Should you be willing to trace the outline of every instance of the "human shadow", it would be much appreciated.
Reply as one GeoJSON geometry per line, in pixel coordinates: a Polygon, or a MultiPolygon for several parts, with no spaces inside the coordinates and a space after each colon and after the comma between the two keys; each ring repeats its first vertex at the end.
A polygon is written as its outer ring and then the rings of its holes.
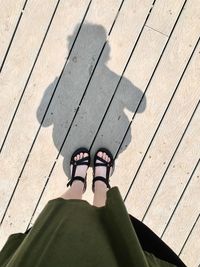
{"type": "MultiPolygon", "coordinates": [[[[108,68],[106,64],[110,58],[110,46],[108,42],[105,45],[101,54],[101,50],[106,40],[107,36],[106,31],[103,26],[89,23],[84,23],[78,35],[79,23],[75,28],[73,34],[68,37],[68,52],[70,50],[74,41],[75,42],[68,61],[62,74],[61,78],[57,77],[54,80],[45,91],[42,99],[37,111],[37,118],[39,122],[43,127],[48,127],[53,124],[53,131],[52,135],[55,146],[64,158],[63,163],[63,167],[66,174],[69,178],[69,164],[72,152],[79,147],[83,146],[89,148],[92,144],[91,154],[95,152],[95,149],[101,146],[109,148],[114,155],[117,151],[130,122],[125,110],[127,110],[131,113],[138,112],[140,113],[144,111],[146,106],[146,99],[144,96],[138,108],[138,105],[144,93],[131,83],[128,79],[124,77],[120,80],[120,76],[108,68]],[[48,105],[48,110],[45,116],[44,115],[48,105]],[[63,140],[65,140],[64,146],[62,146],[63,140]],[[52,100],[49,106],[51,97],[52,100]]],[[[126,146],[120,150],[120,154],[126,148],[131,141],[131,131],[129,130],[126,136],[126,146]]]]}

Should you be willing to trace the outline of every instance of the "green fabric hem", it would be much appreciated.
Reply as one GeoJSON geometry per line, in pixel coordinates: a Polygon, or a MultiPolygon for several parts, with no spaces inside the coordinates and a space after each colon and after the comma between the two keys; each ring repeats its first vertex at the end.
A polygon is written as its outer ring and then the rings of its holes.
{"type": "MultiPolygon", "coordinates": [[[[43,210],[38,217],[34,225],[36,225],[36,228],[33,228],[32,234],[37,231],[37,223],[41,224],[40,223],[40,218],[45,217],[46,211],[48,215],[50,210],[54,210],[54,204],[62,202],[61,206],[65,209],[66,205],[65,207],[64,203],[81,203],[77,206],[81,209],[81,205],[85,205],[90,209],[89,205],[96,210],[100,217],[105,227],[105,231],[108,231],[109,241],[111,244],[116,258],[119,266],[128,267],[132,266],[133,267],[176,267],[168,262],[165,262],[157,258],[153,255],[147,252],[143,251],[139,241],[120,193],[119,188],[116,186],[111,188],[106,192],[107,196],[105,206],[99,207],[94,206],[90,204],[87,200],[77,199],[64,199],[60,197],[55,199],[49,200],[43,210]],[[120,210],[120,216],[118,215],[120,210]]],[[[5,267],[17,250],[22,243],[25,238],[31,231],[27,233],[17,233],[10,235],[2,250],[0,252],[0,267],[5,267]]]]}
{"type": "Polygon", "coordinates": [[[175,267],[177,266],[166,261],[160,259],[156,257],[152,254],[148,252],[144,251],[144,253],[148,262],[149,266],[150,267],[175,267]]]}

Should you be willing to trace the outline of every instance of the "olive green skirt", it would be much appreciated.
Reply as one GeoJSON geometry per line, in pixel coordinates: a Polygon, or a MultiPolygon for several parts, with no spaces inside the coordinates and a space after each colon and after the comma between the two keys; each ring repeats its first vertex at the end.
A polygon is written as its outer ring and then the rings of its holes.
{"type": "Polygon", "coordinates": [[[68,200],[57,198],[49,201],[39,215],[30,231],[23,233],[11,234],[0,253],[0,267],[87,267],[115,267],[119,266],[126,267],[145,267],[152,266],[170,267],[176,266],[157,257],[152,253],[143,250],[129,216],[120,193],[118,187],[113,187],[107,191],[107,196],[106,205],[102,207],[95,207],[85,200],[72,199],[68,200]]]}

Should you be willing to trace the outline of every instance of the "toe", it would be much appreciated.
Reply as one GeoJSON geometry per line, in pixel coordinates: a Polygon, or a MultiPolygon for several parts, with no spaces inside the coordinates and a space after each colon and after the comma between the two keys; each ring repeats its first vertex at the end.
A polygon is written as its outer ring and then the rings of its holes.
{"type": "Polygon", "coordinates": [[[88,153],[84,153],[84,158],[88,156],[88,153]]]}
{"type": "Polygon", "coordinates": [[[106,160],[106,153],[104,151],[103,155],[103,159],[106,160]]]}
{"type": "Polygon", "coordinates": [[[83,158],[83,153],[81,151],[80,155],[80,159],[83,158]]]}
{"type": "Polygon", "coordinates": [[[80,158],[79,153],[76,157],[77,160],[81,159],[80,158]]]}
{"type": "Polygon", "coordinates": [[[76,155],[74,158],[75,162],[77,159],[76,155]]]}
{"type": "Polygon", "coordinates": [[[100,156],[101,158],[103,153],[102,152],[98,152],[97,156],[98,154],[99,158],[100,156]]]}

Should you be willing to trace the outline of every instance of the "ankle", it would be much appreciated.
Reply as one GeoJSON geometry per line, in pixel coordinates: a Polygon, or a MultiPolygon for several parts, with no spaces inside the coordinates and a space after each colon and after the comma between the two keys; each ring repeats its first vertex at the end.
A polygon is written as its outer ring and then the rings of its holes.
{"type": "Polygon", "coordinates": [[[73,190],[79,191],[83,191],[84,186],[83,182],[78,180],[74,180],[72,183],[71,188],[73,190]]]}
{"type": "Polygon", "coordinates": [[[106,190],[107,192],[107,188],[108,189],[106,184],[102,181],[98,180],[99,181],[95,181],[94,185],[94,189],[97,190],[101,190],[105,191],[106,190]]]}

